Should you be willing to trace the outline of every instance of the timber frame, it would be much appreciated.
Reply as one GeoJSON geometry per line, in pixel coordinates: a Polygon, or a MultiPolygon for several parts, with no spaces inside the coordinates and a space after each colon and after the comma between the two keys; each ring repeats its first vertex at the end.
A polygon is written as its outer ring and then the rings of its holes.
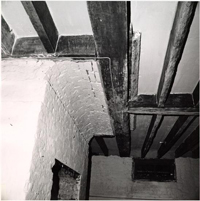
{"type": "MultiPolygon", "coordinates": [[[[45,1],[22,1],[22,3],[39,37],[16,38],[3,17],[1,18],[2,22],[2,58],[11,57],[34,57],[38,58],[45,57],[49,58],[66,57],[83,57],[96,59],[102,57],[98,62],[101,70],[102,82],[106,97],[111,118],[113,119],[113,129],[117,142],[120,156],[125,157],[130,156],[131,142],[131,131],[136,128],[136,121],[137,115],[152,115],[152,117],[142,149],[140,157],[144,158],[150,149],[164,116],[180,116],[158,151],[158,158],[161,158],[174,144],[199,114],[199,81],[191,94],[170,94],[185,45],[196,9],[197,2],[178,2],[176,13],[169,40],[157,94],[148,95],[142,94],[138,95],[139,69],[142,33],[138,32],[134,32],[130,19],[130,2],[87,2],[88,10],[93,31],[93,35],[69,36],[60,36],[55,25],[45,1]]],[[[190,139],[197,139],[198,128],[188,138],[176,151],[176,158],[184,154],[184,147],[188,144],[190,150],[197,152],[197,144],[193,142],[189,142],[190,139]]],[[[109,154],[107,146],[103,138],[95,138],[105,155],[109,154]]]]}

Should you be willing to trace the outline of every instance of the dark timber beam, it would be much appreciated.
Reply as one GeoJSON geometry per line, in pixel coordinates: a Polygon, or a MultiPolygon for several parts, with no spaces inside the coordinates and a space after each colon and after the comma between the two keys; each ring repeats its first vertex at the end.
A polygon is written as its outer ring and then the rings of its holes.
{"type": "MultiPolygon", "coordinates": [[[[166,54],[165,57],[164,64],[160,81],[158,88],[157,95],[157,99],[158,107],[164,107],[171,90],[179,63],[182,56],[182,55],[184,48],[189,32],[195,12],[197,2],[178,2],[175,17],[172,28],[166,54]]],[[[154,133],[152,128],[152,133],[147,133],[147,136],[144,143],[142,152],[142,156],[145,156],[146,154],[144,150],[149,150],[151,146],[156,135],[157,129],[154,133]],[[155,136],[152,139],[151,136],[155,136]]],[[[161,120],[161,117],[157,118],[161,120]]],[[[152,124],[153,122],[153,118],[151,123],[152,124]]]]}
{"type": "Polygon", "coordinates": [[[199,82],[198,82],[192,94],[195,107],[199,107],[199,82]]]}
{"type": "Polygon", "coordinates": [[[14,34],[8,25],[2,15],[1,17],[1,28],[2,26],[1,31],[1,51],[2,49],[1,53],[2,57],[5,57],[11,55],[12,51],[12,48],[15,40],[15,36],[14,34]]]}
{"type": "Polygon", "coordinates": [[[165,57],[164,64],[160,81],[157,94],[157,98],[158,106],[160,107],[164,107],[164,105],[171,90],[175,77],[179,62],[180,62],[185,45],[193,19],[195,13],[196,5],[197,7],[197,2],[178,2],[175,17],[172,28],[166,54],[165,57]]]}
{"type": "Polygon", "coordinates": [[[185,141],[177,148],[175,152],[175,156],[176,158],[180,157],[189,151],[195,150],[199,145],[199,126],[198,126],[185,141]]]}
{"type": "Polygon", "coordinates": [[[149,128],[144,142],[141,153],[141,158],[144,158],[148,152],[152,144],[158,130],[163,120],[163,116],[161,115],[153,115],[151,120],[149,128]]]}
{"type": "Polygon", "coordinates": [[[56,49],[56,46],[58,38],[58,32],[54,23],[47,5],[45,1],[22,1],[22,5],[23,5],[33,25],[45,48],[48,53],[54,53],[56,49]]]}
{"type": "Polygon", "coordinates": [[[119,150],[120,156],[130,156],[130,145],[129,122],[129,115],[123,112],[127,106],[128,96],[128,66],[127,64],[129,48],[128,45],[128,37],[130,21],[130,8],[129,3],[121,1],[88,1],[87,4],[91,23],[98,57],[106,57],[110,58],[111,64],[110,66],[108,60],[104,59],[99,61],[101,77],[102,77],[105,94],[106,96],[110,114],[113,120],[114,128],[114,133],[115,133],[119,150]]]}
{"type": "Polygon", "coordinates": [[[196,118],[197,117],[189,116],[180,116],[172,128],[169,133],[160,147],[158,151],[158,153],[157,157],[160,158],[168,152],[171,148],[178,140],[184,133],[186,130],[192,123],[196,118]]]}
{"type": "Polygon", "coordinates": [[[198,108],[168,108],[150,107],[135,107],[137,108],[132,108],[126,111],[130,114],[143,115],[151,115],[155,114],[159,115],[176,116],[199,116],[199,112],[198,108]]]}
{"type": "Polygon", "coordinates": [[[104,137],[99,136],[97,137],[96,135],[95,139],[101,149],[105,156],[108,156],[109,154],[109,152],[106,144],[103,138],[104,137]]]}

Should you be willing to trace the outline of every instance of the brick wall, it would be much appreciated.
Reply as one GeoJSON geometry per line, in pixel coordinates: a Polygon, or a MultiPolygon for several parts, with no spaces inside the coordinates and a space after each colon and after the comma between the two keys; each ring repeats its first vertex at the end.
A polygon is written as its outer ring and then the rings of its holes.
{"type": "Polygon", "coordinates": [[[56,159],[73,169],[81,175],[80,198],[83,199],[85,195],[88,159],[88,143],[93,135],[112,135],[110,121],[99,76],[97,67],[95,61],[84,61],[78,62],[61,59],[57,60],[19,59],[6,59],[2,61],[2,109],[2,157],[2,199],[50,199],[53,174],[51,169],[54,164],[56,159]]]}

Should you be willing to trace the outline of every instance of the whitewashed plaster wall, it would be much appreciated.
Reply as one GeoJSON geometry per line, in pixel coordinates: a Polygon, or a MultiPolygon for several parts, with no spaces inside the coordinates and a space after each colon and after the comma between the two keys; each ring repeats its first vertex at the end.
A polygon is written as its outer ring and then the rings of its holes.
{"type": "Polygon", "coordinates": [[[88,142],[93,135],[112,135],[112,131],[103,92],[101,85],[97,67],[94,61],[79,62],[58,60],[59,61],[32,59],[6,59],[2,61],[2,113],[1,117],[2,135],[2,155],[1,159],[2,169],[2,199],[50,199],[53,175],[51,169],[54,164],[56,159],[78,172],[81,176],[81,185],[80,198],[83,199],[85,195],[87,171],[88,142]],[[93,71],[91,67],[93,64],[93,71]]]}
{"type": "Polygon", "coordinates": [[[133,181],[131,176],[132,172],[132,158],[121,158],[117,156],[111,156],[107,157],[103,156],[92,156],[92,170],[91,174],[90,195],[90,199],[145,199],[166,199],[164,200],[172,199],[176,199],[180,200],[185,199],[189,200],[192,199],[198,199],[199,193],[199,163],[198,159],[184,158],[179,158],[175,160],[176,166],[177,178],[177,182],[161,182],[139,181],[133,181]]]}

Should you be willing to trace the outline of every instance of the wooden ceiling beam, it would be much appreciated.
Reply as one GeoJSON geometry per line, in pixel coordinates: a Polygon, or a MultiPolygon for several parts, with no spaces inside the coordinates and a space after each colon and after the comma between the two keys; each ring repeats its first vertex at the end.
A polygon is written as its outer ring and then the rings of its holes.
{"type": "Polygon", "coordinates": [[[15,40],[15,36],[13,32],[10,28],[6,21],[5,20],[3,16],[1,16],[1,28],[2,26],[1,31],[1,51],[2,49],[1,53],[2,57],[6,57],[11,55],[13,46],[15,40]]]}
{"type": "Polygon", "coordinates": [[[176,158],[180,157],[189,151],[192,151],[196,149],[199,145],[199,126],[197,126],[197,127],[181,145],[177,148],[175,152],[175,156],[176,158]]]}
{"type": "Polygon", "coordinates": [[[161,124],[163,120],[163,116],[161,115],[153,115],[150,123],[146,137],[141,151],[141,158],[144,158],[148,152],[149,151],[154,139],[161,124]]]}
{"type": "Polygon", "coordinates": [[[129,121],[129,115],[123,112],[126,107],[127,109],[128,93],[128,67],[127,63],[128,57],[128,38],[130,18],[130,7],[128,2],[119,1],[115,2],[99,1],[88,1],[87,4],[91,23],[98,57],[107,57],[108,59],[103,59],[99,61],[100,71],[102,79],[104,89],[109,109],[110,114],[113,121],[114,134],[116,135],[117,142],[119,150],[120,156],[130,156],[130,144],[129,121]],[[109,65],[109,58],[111,63],[109,65]]]}
{"type": "MultiPolygon", "coordinates": [[[[163,107],[164,107],[173,85],[176,73],[184,48],[189,32],[195,12],[197,2],[178,2],[175,17],[169,39],[167,50],[165,57],[163,68],[157,93],[157,100],[158,108],[163,107]]],[[[154,116],[154,119],[157,119],[158,121],[154,121],[152,117],[152,120],[149,128],[155,128],[153,129],[149,129],[143,145],[142,153],[142,157],[144,157],[148,152],[150,148],[157,133],[157,128],[159,124],[159,122],[162,118],[159,113],[159,117],[154,116]],[[153,127],[154,122],[155,124],[153,127]]]]}
{"type": "Polygon", "coordinates": [[[136,108],[131,108],[126,111],[130,114],[141,115],[154,115],[152,114],[158,115],[175,116],[199,116],[199,112],[198,108],[168,108],[150,107],[134,107],[136,108]]]}
{"type": "Polygon", "coordinates": [[[169,133],[160,147],[158,151],[157,157],[160,158],[166,154],[171,148],[179,139],[184,133],[187,129],[194,121],[197,118],[193,116],[180,116],[172,128],[169,133]]]}
{"type": "Polygon", "coordinates": [[[23,6],[25,9],[37,33],[45,48],[48,53],[53,53],[55,52],[58,38],[58,32],[51,15],[47,5],[45,1],[21,1],[23,6]]]}
{"type": "Polygon", "coordinates": [[[173,85],[179,62],[180,62],[185,45],[188,36],[195,12],[196,6],[197,6],[197,2],[178,2],[175,17],[170,35],[169,41],[165,58],[161,77],[159,85],[157,94],[157,98],[158,106],[160,107],[164,107],[165,103],[173,85]]]}
{"type": "Polygon", "coordinates": [[[105,142],[102,136],[95,136],[95,139],[101,149],[105,156],[108,156],[109,155],[109,151],[105,142]]]}

